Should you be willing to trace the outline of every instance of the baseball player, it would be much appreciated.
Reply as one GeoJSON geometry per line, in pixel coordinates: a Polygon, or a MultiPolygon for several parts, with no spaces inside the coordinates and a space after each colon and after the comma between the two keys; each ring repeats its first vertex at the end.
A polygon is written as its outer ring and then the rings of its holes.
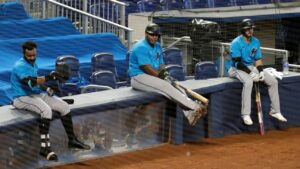
{"type": "Polygon", "coordinates": [[[230,77],[235,77],[243,83],[242,98],[242,108],[241,115],[243,120],[246,125],[251,125],[253,124],[252,120],[250,116],[251,112],[251,97],[253,82],[257,82],[261,81],[268,85],[268,92],[270,97],[271,103],[271,109],[269,113],[271,116],[277,119],[282,122],[287,122],[287,119],[281,114],[280,107],[278,89],[278,81],[274,77],[267,73],[263,72],[262,61],[262,57],[260,47],[260,41],[253,36],[255,25],[251,19],[245,19],[240,23],[241,27],[241,35],[235,38],[232,42],[230,48],[230,54],[232,65],[228,72],[230,77]]]}
{"type": "Polygon", "coordinates": [[[160,34],[160,28],[157,24],[151,23],[145,28],[145,37],[136,43],[133,48],[129,60],[129,69],[128,73],[131,78],[131,84],[134,89],[157,92],[162,94],[168,98],[178,103],[183,109],[184,114],[187,118],[190,124],[193,125],[196,123],[197,119],[206,113],[206,108],[200,103],[194,101],[190,99],[184,95],[171,85],[168,81],[170,78],[166,72],[164,68],[163,56],[162,49],[158,41],[160,34]]]}
{"type": "Polygon", "coordinates": [[[28,41],[28,42],[23,43],[22,47],[23,51],[23,58],[19,59],[15,64],[12,71],[11,78],[11,83],[13,91],[13,106],[17,108],[31,111],[40,114],[41,117],[39,126],[40,132],[40,139],[41,145],[40,150],[40,154],[48,160],[51,161],[57,161],[58,159],[56,154],[51,150],[49,133],[50,121],[52,117],[52,110],[58,111],[61,116],[62,123],[68,136],[69,142],[68,144],[69,148],[86,149],[90,149],[89,146],[84,144],[77,139],[74,133],[72,120],[68,104],[61,99],[53,95],[53,90],[49,87],[45,86],[43,83],[50,80],[54,80],[59,78],[58,72],[53,72],[49,75],[45,76],[37,76],[38,68],[36,62],[36,51],[37,45],[33,42],[28,41]]]}

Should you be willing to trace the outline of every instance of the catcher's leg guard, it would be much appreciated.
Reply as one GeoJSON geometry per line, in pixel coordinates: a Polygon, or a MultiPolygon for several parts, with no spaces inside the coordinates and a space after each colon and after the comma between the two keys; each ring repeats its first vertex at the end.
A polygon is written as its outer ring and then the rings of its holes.
{"type": "Polygon", "coordinates": [[[52,161],[58,161],[58,158],[56,154],[51,150],[50,141],[49,132],[50,120],[48,119],[41,119],[39,127],[40,131],[41,145],[40,151],[40,155],[41,155],[47,159],[47,160],[52,161]]]}
{"type": "Polygon", "coordinates": [[[67,115],[61,117],[61,120],[66,132],[68,136],[69,142],[68,144],[69,148],[74,148],[88,150],[90,149],[90,146],[83,143],[79,141],[76,137],[74,133],[73,126],[72,118],[69,112],[67,115]]]}

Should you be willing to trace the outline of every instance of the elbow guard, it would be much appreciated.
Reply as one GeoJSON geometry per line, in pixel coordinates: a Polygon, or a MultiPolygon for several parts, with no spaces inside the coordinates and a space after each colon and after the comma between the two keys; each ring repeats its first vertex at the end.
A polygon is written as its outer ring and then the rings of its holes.
{"type": "Polygon", "coordinates": [[[237,58],[233,58],[234,66],[238,69],[246,72],[248,73],[252,72],[248,69],[248,67],[242,63],[242,59],[239,57],[235,57],[237,58]]]}
{"type": "Polygon", "coordinates": [[[35,87],[36,85],[37,87],[37,77],[34,77],[29,76],[25,77],[23,80],[22,78],[22,83],[25,85],[30,87],[31,88],[35,87]]]}

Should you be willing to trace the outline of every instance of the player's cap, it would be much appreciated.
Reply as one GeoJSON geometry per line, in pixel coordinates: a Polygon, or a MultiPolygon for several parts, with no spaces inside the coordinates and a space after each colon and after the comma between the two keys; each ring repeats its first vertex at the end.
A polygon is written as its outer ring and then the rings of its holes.
{"type": "Polygon", "coordinates": [[[241,29],[243,30],[253,28],[255,28],[254,22],[250,19],[244,19],[241,23],[241,29]]]}
{"type": "Polygon", "coordinates": [[[160,27],[156,24],[155,23],[151,23],[149,24],[148,24],[145,30],[146,33],[152,35],[161,35],[160,27]]]}

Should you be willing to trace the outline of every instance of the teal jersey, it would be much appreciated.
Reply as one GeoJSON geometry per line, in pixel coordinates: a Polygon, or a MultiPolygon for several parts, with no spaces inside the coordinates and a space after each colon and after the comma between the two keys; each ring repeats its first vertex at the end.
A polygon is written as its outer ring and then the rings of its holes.
{"type": "Polygon", "coordinates": [[[16,98],[22,96],[28,96],[34,94],[38,94],[42,92],[42,90],[38,87],[37,86],[33,87],[29,87],[28,85],[22,84],[21,80],[29,76],[34,77],[38,77],[38,68],[36,64],[34,63],[33,65],[29,63],[23,58],[20,58],[15,64],[12,71],[11,78],[11,82],[13,93],[12,92],[13,98],[16,98]]]}
{"type": "Polygon", "coordinates": [[[156,42],[152,48],[145,38],[135,44],[130,55],[129,62],[129,68],[128,73],[130,77],[145,73],[140,67],[140,66],[145,65],[151,65],[153,69],[158,70],[159,70],[161,64],[164,64],[163,59],[163,54],[162,49],[160,45],[160,43],[156,42]]]}
{"type": "Polygon", "coordinates": [[[250,43],[246,43],[246,42],[241,34],[233,40],[230,47],[230,54],[231,60],[234,58],[240,57],[242,59],[242,63],[247,66],[253,65],[254,61],[256,61],[262,58],[261,54],[260,43],[258,39],[252,36],[251,39],[250,43]]]}

